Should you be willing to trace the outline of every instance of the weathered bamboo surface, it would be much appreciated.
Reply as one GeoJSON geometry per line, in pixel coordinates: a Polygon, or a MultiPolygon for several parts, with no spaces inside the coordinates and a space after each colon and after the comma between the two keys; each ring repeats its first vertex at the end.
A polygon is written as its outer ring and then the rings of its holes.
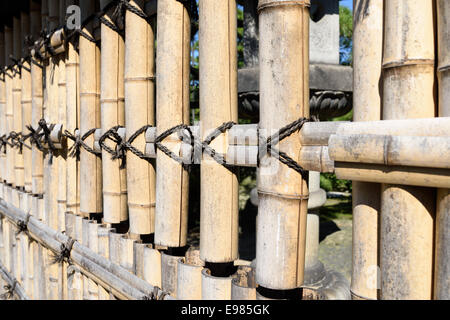
{"type": "MultiPolygon", "coordinates": [[[[292,2],[263,0],[259,2],[260,42],[260,127],[263,136],[267,137],[286,125],[300,118],[309,116],[309,67],[309,1],[298,1],[292,2]],[[289,29],[299,30],[296,32],[285,32],[289,29]]],[[[266,155],[261,159],[258,183],[259,203],[257,225],[256,282],[261,286],[272,289],[293,289],[302,285],[304,268],[306,225],[308,191],[307,182],[296,172],[280,163],[273,157],[266,155]]],[[[279,143],[279,149],[297,160],[300,147],[299,138],[289,137],[279,143]]]]}
{"type": "MultiPolygon", "coordinates": [[[[153,83],[155,74],[154,55],[154,42],[155,32],[152,25],[132,12],[127,11],[125,33],[126,40],[125,45],[125,120],[127,128],[127,139],[142,126],[155,124],[154,103],[155,88],[153,83]]],[[[155,168],[153,164],[143,161],[131,153],[127,153],[127,181],[129,218],[130,224],[130,232],[136,234],[149,234],[154,233],[155,199],[155,168]]],[[[145,138],[141,136],[134,141],[134,146],[141,150],[145,150],[145,138]]],[[[131,0],[130,4],[142,10],[144,6],[144,0],[131,0]]]]}
{"type": "MultiPolygon", "coordinates": [[[[356,0],[354,4],[353,57],[353,104],[354,116],[353,121],[373,121],[381,119],[381,113],[382,93],[380,88],[383,45],[383,0],[370,1],[356,0]]],[[[379,265],[378,252],[378,221],[380,206],[380,194],[381,188],[379,184],[357,181],[353,181],[353,230],[352,245],[353,249],[352,262],[352,272],[351,289],[353,296],[371,299],[377,299],[377,289],[376,274],[379,265]],[[375,284],[373,274],[375,271],[375,284]]]]}
{"type": "MultiPolygon", "coordinates": [[[[67,147],[58,151],[58,156],[53,160],[57,162],[58,169],[57,184],[58,182],[57,198],[58,231],[63,232],[65,229],[65,214],[67,207],[67,165],[66,160],[68,157],[67,147]]],[[[58,110],[56,123],[60,124],[64,129],[67,125],[67,96],[66,73],[66,63],[67,53],[65,52],[60,55],[58,70],[58,110]]]]}
{"type": "MultiPolygon", "coordinates": [[[[101,27],[101,97],[101,120],[102,134],[111,128],[117,126],[125,126],[124,95],[124,40],[121,35],[104,24],[101,27]]],[[[113,160],[110,154],[104,150],[102,151],[103,183],[103,206],[104,222],[118,224],[128,218],[126,190],[126,176],[125,169],[121,167],[120,159],[113,160]]],[[[104,17],[108,22],[113,23],[111,17],[115,10],[112,7],[104,17]]],[[[110,1],[100,1],[101,7],[104,7],[110,1]]]]}
{"type": "MultiPolygon", "coordinates": [[[[5,71],[5,80],[6,100],[5,98],[6,106],[5,114],[6,120],[6,131],[9,132],[13,131],[13,98],[12,94],[13,76],[13,72],[11,69],[5,71]]],[[[6,147],[7,154],[6,152],[7,162],[6,168],[7,170],[4,179],[10,185],[14,185],[14,151],[8,144],[6,147]]],[[[4,30],[5,40],[5,53],[6,65],[10,65],[12,61],[11,62],[10,56],[13,52],[13,39],[12,28],[5,26],[4,30]]],[[[7,201],[11,201],[11,199],[7,193],[5,198],[7,201]]]]}
{"type": "MultiPolygon", "coordinates": [[[[77,50],[76,50],[74,42],[70,41],[67,45],[66,76],[66,124],[65,129],[74,134],[76,129],[80,128],[80,83],[79,60],[79,55],[77,50]]],[[[67,210],[76,214],[79,214],[80,206],[80,162],[74,157],[67,156],[66,161],[66,204],[67,210]]]]}
{"type": "MultiPolygon", "coordinates": [[[[176,125],[183,124],[189,125],[190,97],[190,18],[186,7],[177,0],[163,0],[158,2],[157,59],[157,108],[156,112],[157,118],[157,129],[160,134],[176,125]]],[[[187,233],[188,202],[189,188],[189,174],[182,166],[162,152],[157,152],[156,196],[155,225],[155,244],[171,247],[181,247],[186,245],[187,233]]],[[[176,154],[180,154],[181,144],[178,138],[178,133],[174,133],[164,141],[164,145],[176,154]]]]}
{"type": "Polygon", "coordinates": [[[371,182],[397,184],[415,186],[426,186],[438,188],[446,188],[450,187],[450,183],[449,179],[450,175],[450,171],[446,169],[441,169],[417,167],[410,167],[388,166],[376,164],[366,164],[342,162],[335,162],[335,173],[338,179],[342,179],[371,182]]]}
{"type": "MultiPolygon", "coordinates": [[[[13,131],[19,134],[22,130],[22,114],[21,97],[22,93],[21,72],[21,67],[15,66],[16,71],[13,76],[12,90],[13,112],[13,131]]],[[[13,17],[13,58],[16,60],[20,60],[22,56],[22,34],[21,30],[22,26],[20,16],[18,17],[13,17]]],[[[23,155],[17,147],[14,150],[14,187],[24,188],[24,160],[23,155]]]]}
{"type": "MultiPolygon", "coordinates": [[[[73,245],[70,257],[72,261],[80,270],[84,274],[94,281],[113,292],[117,296],[123,299],[142,299],[144,296],[151,297],[154,290],[153,286],[142,280],[126,269],[94,252],[92,250],[76,241],[73,245]]],[[[67,235],[55,231],[33,217],[29,218],[28,229],[31,237],[53,252],[59,253],[61,248],[61,244],[67,244],[69,239],[67,235]]],[[[2,202],[0,206],[1,213],[10,219],[10,223],[16,224],[20,220],[24,220],[27,214],[20,210],[2,202]]],[[[164,299],[172,299],[174,298],[165,294],[164,299]]],[[[133,263],[133,254],[131,254],[131,261],[127,258],[129,262],[133,263]]],[[[129,239],[132,245],[134,240],[129,239]]],[[[160,289],[158,295],[162,294],[160,289]]]]}
{"type": "Polygon", "coordinates": [[[202,272],[204,264],[199,255],[200,253],[198,249],[191,248],[186,254],[185,258],[178,258],[177,265],[177,291],[176,295],[177,299],[182,300],[202,300],[202,272]]]}
{"type": "MultiPolygon", "coordinates": [[[[385,19],[383,65],[383,119],[431,118],[435,116],[435,60],[435,42],[433,1],[402,1],[395,0],[385,2],[385,19]]],[[[380,236],[381,292],[380,299],[428,299],[432,298],[433,278],[433,247],[435,207],[435,190],[431,189],[391,185],[382,185],[380,236]]]]}
{"type": "Polygon", "coordinates": [[[255,272],[254,268],[249,266],[239,266],[238,271],[237,269],[236,277],[232,280],[231,297],[232,300],[256,300],[256,291],[255,272]]]}
{"type": "MultiPolygon", "coordinates": [[[[83,37],[79,37],[79,44],[80,74],[80,131],[81,136],[93,128],[101,128],[100,97],[100,48],[94,43],[83,37]]],[[[95,155],[90,153],[83,149],[80,153],[80,211],[83,216],[87,217],[91,214],[97,214],[102,212],[102,168],[101,159],[95,155]]],[[[80,2],[82,17],[82,21],[95,12],[96,1],[81,0],[80,2]]],[[[94,23],[90,22],[82,30],[94,38],[94,23]]],[[[94,136],[92,135],[85,140],[86,144],[92,147],[94,140],[94,136]]]]}
{"type": "Polygon", "coordinates": [[[430,136],[428,137],[450,136],[450,117],[444,118],[431,118],[400,120],[367,121],[359,122],[340,122],[338,121],[329,123],[309,122],[304,124],[299,134],[300,139],[302,146],[328,146],[328,142],[331,135],[364,135],[368,134],[373,135],[388,135],[397,136],[401,135],[410,136],[430,136]]]}
{"type": "MultiPolygon", "coordinates": [[[[200,117],[202,122],[201,135],[204,140],[215,128],[226,122],[232,121],[237,122],[237,52],[236,34],[237,30],[236,1],[232,0],[220,1],[204,0],[199,2],[199,52],[201,68],[200,73],[200,117]]],[[[235,173],[212,160],[207,154],[203,154],[203,159],[201,168],[200,241],[200,257],[203,261],[218,263],[233,262],[238,256],[238,181],[235,173]]],[[[209,145],[220,153],[225,153],[228,145],[225,135],[221,135],[209,145]]]]}
{"type": "MultiPolygon", "coordinates": [[[[29,130],[25,127],[31,123],[32,108],[31,85],[31,64],[27,59],[23,59],[23,66],[21,69],[21,101],[22,123],[19,131],[24,135],[29,130]]],[[[31,151],[32,150],[23,145],[22,149],[24,169],[24,188],[26,192],[32,192],[32,176],[31,172],[32,168],[31,155],[31,151]]],[[[24,39],[32,34],[30,14],[23,12],[21,14],[21,39],[24,39]]],[[[25,57],[27,51],[24,45],[21,57],[25,57]]],[[[35,27],[35,21],[33,21],[33,27],[35,27]]]]}
{"type": "MultiPolygon", "coordinates": [[[[434,298],[441,300],[450,300],[450,266],[448,262],[450,259],[450,237],[448,231],[450,227],[450,189],[439,189],[437,192],[437,207],[435,227],[436,232],[435,239],[435,258],[434,281],[434,298]]],[[[450,32],[450,3],[447,1],[437,0],[437,5],[438,65],[439,95],[439,117],[446,117],[450,116],[450,32]]]]}
{"type": "MultiPolygon", "coordinates": [[[[6,122],[6,76],[4,73],[0,78],[0,136],[6,136],[7,133],[6,122]]],[[[5,36],[4,27],[2,27],[0,34],[0,64],[6,66],[7,64],[7,59],[5,59],[5,36]]],[[[6,174],[7,174],[6,159],[6,153],[0,151],[0,182],[5,182],[6,174]]],[[[5,196],[5,191],[3,183],[2,183],[0,189],[0,195],[3,199],[5,196]]]]}
{"type": "Polygon", "coordinates": [[[206,268],[204,268],[201,273],[202,279],[201,283],[202,287],[201,292],[202,290],[202,300],[231,300],[231,289],[232,277],[218,277],[212,276],[210,270],[206,268]]]}

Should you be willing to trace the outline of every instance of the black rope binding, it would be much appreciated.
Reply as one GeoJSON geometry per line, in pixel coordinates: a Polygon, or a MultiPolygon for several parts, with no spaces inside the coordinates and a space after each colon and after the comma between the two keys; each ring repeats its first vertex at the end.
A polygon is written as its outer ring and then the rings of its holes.
{"type": "MultiPolygon", "coordinates": [[[[286,165],[290,168],[301,174],[303,179],[307,179],[307,171],[302,168],[299,164],[285,153],[280,151],[273,147],[281,141],[290,136],[301,129],[305,123],[310,122],[310,120],[306,118],[301,118],[282,128],[272,136],[266,139],[259,135],[259,152],[258,163],[267,152],[268,152],[273,156],[277,158],[282,163],[286,165]]],[[[258,165],[259,168],[259,162],[258,165]]]]}
{"type": "Polygon", "coordinates": [[[24,221],[20,220],[17,223],[17,229],[16,236],[24,232],[27,232],[28,228],[28,225],[31,215],[32,214],[28,213],[25,220],[24,221]]]}
{"type": "MultiPolygon", "coordinates": [[[[155,139],[155,147],[172,159],[182,165],[183,169],[188,170],[195,162],[194,158],[196,154],[205,152],[214,160],[219,164],[231,170],[235,165],[226,163],[226,155],[219,153],[214,149],[210,145],[213,141],[237,124],[231,121],[224,123],[209,134],[204,141],[200,142],[193,134],[188,125],[182,124],[173,127],[165,131],[155,139]],[[178,132],[178,138],[183,142],[191,145],[193,149],[191,159],[187,160],[177,155],[168,148],[162,144],[167,137],[178,132]]],[[[305,180],[307,171],[302,168],[299,163],[286,154],[274,147],[281,141],[285,139],[301,129],[305,123],[312,121],[319,121],[315,118],[311,119],[301,118],[282,128],[277,132],[268,138],[259,135],[259,153],[257,166],[259,167],[261,159],[268,153],[290,168],[301,174],[305,180]]],[[[136,138],[145,133],[150,128],[154,127],[150,125],[145,125],[132,134],[128,140],[121,138],[117,131],[123,126],[115,126],[104,133],[100,138],[99,142],[100,148],[110,154],[113,160],[121,159],[121,168],[126,167],[126,152],[129,151],[138,157],[149,162],[153,161],[153,157],[148,156],[132,145],[136,138]],[[110,140],[115,143],[115,147],[111,148],[106,144],[106,140],[110,140]]],[[[47,143],[51,156],[49,161],[51,165],[53,154],[56,150],[54,144],[51,140],[50,135],[54,125],[48,126],[45,120],[41,119],[39,122],[39,130],[34,130],[31,125],[27,127],[30,132],[27,136],[13,132],[8,135],[0,137],[0,151],[3,147],[5,153],[6,145],[22,148],[26,139],[30,139],[31,143],[35,145],[40,151],[45,152],[42,142],[47,143]]],[[[94,155],[101,156],[103,152],[94,150],[83,141],[95,133],[96,129],[94,128],[87,131],[82,137],[77,130],[73,134],[66,130],[63,134],[63,136],[73,141],[73,145],[68,150],[69,156],[73,157],[79,160],[81,148],[94,155]]]]}
{"type": "Polygon", "coordinates": [[[174,133],[178,131],[178,138],[183,142],[186,138],[193,148],[194,147],[195,139],[191,130],[188,125],[182,124],[171,128],[167,130],[160,135],[156,138],[155,143],[156,148],[161,151],[169,157],[177,162],[182,165],[183,169],[188,170],[194,162],[193,160],[194,152],[192,152],[191,161],[187,163],[180,157],[175,154],[170,150],[162,144],[162,141],[174,133]],[[184,132],[188,132],[188,137],[185,136],[184,132]]]}
{"type": "Polygon", "coordinates": [[[57,149],[56,149],[54,144],[50,137],[51,133],[52,128],[53,130],[54,125],[52,125],[48,126],[45,119],[41,119],[38,123],[43,132],[43,139],[44,143],[47,143],[49,151],[50,156],[49,160],[49,164],[52,164],[53,160],[53,156],[57,149]]]}
{"type": "Polygon", "coordinates": [[[51,260],[51,264],[58,264],[64,262],[68,262],[66,263],[70,264],[70,257],[72,248],[75,241],[73,238],[69,237],[69,238],[66,244],[62,243],[60,247],[60,252],[57,254],[53,254],[53,256],[51,260]]]}
{"type": "Polygon", "coordinates": [[[36,131],[31,125],[27,125],[26,127],[30,132],[29,137],[31,145],[35,145],[38,149],[39,151],[44,152],[44,148],[40,140],[43,135],[43,133],[41,133],[42,127],[41,129],[40,125],[36,131]]]}

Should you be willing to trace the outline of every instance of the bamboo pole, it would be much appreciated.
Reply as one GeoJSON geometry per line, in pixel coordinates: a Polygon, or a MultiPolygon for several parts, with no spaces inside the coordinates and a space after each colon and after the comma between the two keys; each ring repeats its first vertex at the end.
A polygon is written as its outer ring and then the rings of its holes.
{"type": "Polygon", "coordinates": [[[120,266],[122,267],[126,270],[131,273],[135,273],[134,268],[135,268],[134,261],[134,243],[137,241],[131,237],[129,236],[131,235],[122,235],[122,237],[120,237],[120,245],[119,243],[120,251],[120,258],[119,256],[120,266]]]}
{"type": "MultiPolygon", "coordinates": [[[[263,135],[268,137],[280,128],[301,117],[308,117],[309,103],[309,51],[308,47],[309,35],[309,1],[272,1],[264,0],[259,2],[260,40],[260,90],[261,94],[260,129],[263,135]]],[[[303,284],[308,189],[306,181],[296,172],[286,166],[278,164],[278,160],[267,155],[262,158],[258,176],[258,184],[259,202],[257,223],[256,278],[258,285],[271,289],[285,290],[297,288],[303,284]]],[[[279,149],[296,159],[300,148],[299,138],[290,137],[280,142],[279,149]]]]}
{"type": "MultiPolygon", "coordinates": [[[[60,161],[56,159],[58,155],[53,153],[49,150],[44,158],[44,212],[46,215],[46,222],[53,230],[59,230],[58,203],[58,178],[59,172],[58,168],[60,161]]],[[[48,57],[46,64],[45,76],[46,82],[44,90],[44,117],[48,123],[58,123],[59,117],[59,64],[60,56],[48,57]]],[[[53,254],[50,250],[47,250],[46,264],[48,264],[48,273],[46,286],[47,288],[47,298],[50,300],[60,300],[62,297],[62,271],[61,264],[52,264],[53,254]]],[[[48,26],[49,30],[55,30],[59,23],[59,6],[60,2],[55,0],[48,0],[48,26]]]]}
{"type": "MultiPolygon", "coordinates": [[[[450,259],[450,236],[448,231],[450,228],[450,189],[439,189],[437,195],[437,205],[435,247],[434,296],[435,299],[442,300],[450,300],[450,266],[448,262],[450,259]]],[[[438,57],[439,100],[439,117],[450,117],[450,26],[450,3],[447,1],[437,0],[437,11],[438,57]]]]}
{"type": "MultiPolygon", "coordinates": [[[[100,51],[98,46],[94,43],[81,36],[79,37],[80,73],[80,134],[83,135],[89,130],[95,128],[100,128],[100,111],[99,90],[100,80],[99,76],[100,70],[100,51]]],[[[97,214],[102,212],[102,188],[101,159],[83,149],[80,151],[80,173],[81,177],[80,186],[80,211],[83,216],[87,217],[91,214],[97,214]]],[[[81,0],[80,3],[82,15],[82,21],[90,15],[95,12],[95,1],[81,0]]],[[[94,30],[93,23],[91,22],[83,28],[83,31],[91,36],[94,36],[94,30]]],[[[91,136],[84,141],[90,146],[93,146],[94,138],[95,137],[91,136]]]]}
{"type": "Polygon", "coordinates": [[[331,135],[329,142],[329,155],[335,161],[365,163],[382,164],[390,166],[410,166],[434,168],[450,168],[450,137],[428,137],[406,136],[366,135],[331,135]],[[417,157],[418,153],[422,156],[417,157]]]}
{"type": "Polygon", "coordinates": [[[202,300],[202,278],[201,274],[204,266],[204,262],[200,259],[199,255],[200,255],[199,249],[195,248],[190,248],[186,253],[185,257],[178,259],[177,264],[177,286],[176,284],[177,291],[176,296],[178,300],[202,300]]]}
{"type": "MultiPolygon", "coordinates": [[[[181,2],[173,0],[158,1],[157,68],[157,131],[161,133],[179,124],[189,124],[190,100],[190,18],[185,6],[181,2]]],[[[187,234],[189,180],[188,172],[177,162],[161,152],[157,154],[156,197],[155,224],[155,244],[171,247],[181,247],[186,245],[187,234]]],[[[178,138],[178,133],[174,133],[165,141],[165,145],[176,154],[180,154],[181,143],[178,138]]]]}
{"type": "MultiPolygon", "coordinates": [[[[4,74],[0,76],[0,136],[4,136],[7,135],[6,120],[6,75],[4,74]]],[[[6,164],[6,150],[2,150],[0,153],[0,197],[5,199],[5,190],[4,183],[6,180],[7,171],[6,164]]],[[[2,69],[2,71],[7,64],[7,60],[5,57],[5,31],[5,26],[1,26],[0,39],[0,66],[2,69]]]]}
{"type": "MultiPolygon", "coordinates": [[[[88,241],[88,246],[93,252],[98,254],[99,252],[98,232],[99,224],[95,221],[89,221],[86,223],[87,227],[88,241]]],[[[99,300],[99,295],[100,289],[96,282],[95,282],[90,279],[88,281],[88,299],[91,300],[99,300]]]]}
{"type": "MultiPolygon", "coordinates": [[[[133,273],[93,252],[93,251],[76,241],[73,245],[70,258],[80,269],[82,273],[89,277],[94,281],[111,290],[114,295],[120,298],[131,299],[141,299],[144,297],[150,297],[154,292],[161,296],[161,290],[157,290],[145,281],[135,276],[133,273]]],[[[28,230],[31,237],[53,252],[60,253],[61,244],[67,244],[69,239],[65,234],[59,233],[31,216],[28,226],[28,230]]],[[[10,219],[11,223],[17,224],[18,219],[25,219],[26,213],[5,203],[0,203],[0,210],[10,219]]],[[[164,300],[171,300],[174,298],[166,295],[164,300]]],[[[133,257],[131,253],[131,264],[133,257]]]]}
{"type": "MultiPolygon", "coordinates": [[[[154,45],[154,26],[128,10],[126,16],[125,39],[125,111],[127,131],[127,140],[132,134],[145,125],[155,125],[154,104],[154,45]]],[[[130,232],[134,234],[149,234],[154,233],[155,188],[155,170],[154,165],[140,159],[130,152],[127,152],[127,179],[130,232]]],[[[141,150],[145,150],[145,138],[142,134],[134,141],[134,146],[141,150]]],[[[142,10],[144,9],[144,0],[131,0],[130,4],[142,10]]]]}
{"type": "MultiPolygon", "coordinates": [[[[353,89],[354,121],[373,121],[381,119],[381,110],[382,94],[380,86],[383,43],[383,0],[379,0],[367,2],[362,0],[354,0],[354,39],[353,67],[354,77],[353,89]]],[[[380,185],[367,182],[353,181],[353,207],[352,268],[351,291],[353,299],[377,299],[377,282],[373,283],[373,270],[377,271],[379,266],[378,251],[378,225],[380,205],[380,185]]]]}
{"type": "Polygon", "coordinates": [[[233,300],[256,300],[256,291],[255,272],[254,268],[249,266],[239,266],[237,271],[236,276],[232,281],[231,298],[233,300]]]}
{"type": "MultiPolygon", "coordinates": [[[[200,84],[202,88],[200,95],[201,138],[205,139],[214,129],[228,121],[237,122],[237,61],[236,34],[237,30],[236,1],[232,0],[221,1],[207,0],[200,0],[199,5],[199,54],[202,67],[200,71],[200,84]]],[[[208,155],[204,154],[201,169],[201,189],[200,256],[203,261],[214,263],[229,263],[238,258],[238,183],[236,173],[215,162],[208,155]]],[[[210,146],[220,153],[225,153],[228,144],[224,134],[212,142],[210,146]]]]}
{"type": "MultiPolygon", "coordinates": [[[[120,101],[124,93],[124,40],[122,36],[102,23],[101,28],[101,102],[101,125],[103,133],[118,125],[123,126],[125,125],[123,101],[120,101]]],[[[126,172],[121,166],[120,160],[112,160],[111,155],[102,149],[103,184],[104,221],[107,223],[116,224],[128,219],[127,204],[126,190],[122,190],[124,185],[126,189],[126,172]]],[[[113,23],[111,16],[115,10],[112,7],[104,17],[108,22],[113,23]]],[[[100,1],[101,8],[105,7],[110,1],[100,1]]]]}
{"type": "MultiPolygon", "coordinates": [[[[35,130],[38,130],[38,121],[43,118],[43,62],[32,53],[31,59],[33,59],[33,63],[31,63],[31,83],[32,101],[31,124],[35,130]]],[[[34,143],[32,146],[32,190],[33,198],[32,211],[35,216],[42,219],[41,213],[39,205],[43,196],[44,188],[43,184],[44,164],[44,158],[43,154],[34,143]]],[[[31,12],[31,22],[34,29],[40,30],[42,26],[42,21],[44,14],[45,5],[46,1],[44,0],[42,3],[40,14],[34,11],[31,12]]]]}
{"type": "Polygon", "coordinates": [[[202,291],[202,300],[231,300],[231,289],[232,277],[216,277],[211,275],[211,271],[205,267],[201,272],[202,280],[201,282],[202,286],[201,293],[202,291]]]}
{"type": "Polygon", "coordinates": [[[4,265],[6,265],[5,260],[5,256],[4,237],[5,221],[3,216],[1,214],[0,216],[0,263],[4,265]]]}
{"type": "MultiPolygon", "coordinates": [[[[13,97],[12,93],[13,83],[13,74],[12,70],[8,70],[5,72],[6,108],[6,133],[8,134],[15,129],[13,129],[14,122],[13,115],[13,97]]],[[[5,181],[6,179],[8,185],[14,185],[15,172],[14,169],[14,150],[8,145],[6,148],[6,155],[7,159],[6,174],[5,181]]],[[[10,56],[13,52],[13,32],[11,27],[5,25],[4,33],[5,35],[5,58],[9,66],[12,62],[10,56]]],[[[9,187],[7,190],[7,194],[5,198],[6,201],[11,201],[11,190],[9,187]]]]}
{"type": "MultiPolygon", "coordinates": [[[[83,277],[83,300],[98,300],[98,288],[96,284],[93,279],[84,274],[83,273],[82,279],[83,277]]],[[[91,249],[90,246],[90,232],[89,227],[91,223],[97,223],[94,221],[92,221],[87,218],[83,218],[81,221],[82,227],[82,233],[81,244],[87,248],[91,249]]]]}
{"type": "MultiPolygon", "coordinates": [[[[17,65],[14,67],[16,71],[13,77],[13,83],[12,87],[13,97],[13,129],[16,133],[20,133],[22,130],[22,115],[21,96],[22,92],[21,75],[21,68],[17,65]]],[[[22,28],[20,16],[18,17],[13,17],[13,56],[16,61],[20,60],[22,56],[22,33],[21,28],[22,28]]],[[[15,176],[14,181],[14,186],[17,188],[24,188],[24,160],[23,155],[18,148],[14,148],[14,172],[15,176]]]]}
{"type": "MultiPolygon", "coordinates": [[[[80,128],[80,99],[79,94],[80,90],[79,71],[79,55],[76,49],[73,41],[69,41],[67,45],[66,76],[66,129],[73,134],[77,128],[80,128]]],[[[80,207],[80,164],[75,157],[67,157],[66,162],[66,204],[67,210],[79,215],[80,207]]]]}
{"type": "MultiPolygon", "coordinates": [[[[109,259],[110,246],[109,243],[109,233],[115,230],[113,229],[112,229],[106,225],[104,224],[98,226],[97,234],[98,236],[98,254],[107,259],[109,259]]],[[[106,289],[106,288],[100,285],[98,285],[98,291],[99,289],[98,296],[99,300],[109,300],[110,298],[110,294],[106,289]]]]}
{"type": "Polygon", "coordinates": [[[161,252],[150,245],[148,245],[144,248],[143,257],[143,276],[142,278],[153,286],[160,287],[162,286],[161,281],[162,276],[161,275],[161,252]]]}
{"type": "MultiPolygon", "coordinates": [[[[383,62],[383,119],[418,118],[435,117],[434,88],[434,42],[433,1],[406,1],[393,0],[385,2],[385,20],[383,62]]],[[[433,231],[435,204],[435,190],[428,188],[419,188],[384,184],[382,187],[380,237],[381,289],[380,299],[430,299],[432,295],[433,231]]]]}

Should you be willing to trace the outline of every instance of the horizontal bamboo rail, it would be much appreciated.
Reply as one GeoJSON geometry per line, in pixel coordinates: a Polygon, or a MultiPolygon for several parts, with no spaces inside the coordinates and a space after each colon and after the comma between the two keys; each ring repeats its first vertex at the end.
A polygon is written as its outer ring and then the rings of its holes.
{"type": "MultiPolygon", "coordinates": [[[[174,299],[162,291],[154,287],[131,273],[123,267],[116,264],[96,253],[84,245],[82,245],[76,240],[70,252],[70,260],[81,270],[79,271],[105,288],[111,290],[113,294],[119,298],[128,299],[134,299],[138,300],[150,297],[155,293],[159,296],[163,296],[164,301],[174,299]]],[[[29,236],[56,254],[60,253],[61,246],[69,244],[69,237],[50,228],[42,222],[31,216],[28,221],[27,228],[29,236]]],[[[27,213],[26,213],[2,201],[0,204],[0,213],[10,220],[10,222],[16,225],[21,221],[27,220],[27,213]]]]}
{"type": "Polygon", "coordinates": [[[335,161],[364,163],[383,164],[389,166],[411,166],[435,168],[443,168],[450,169],[450,137],[428,137],[406,136],[370,135],[331,135],[329,142],[329,155],[335,161]]]}

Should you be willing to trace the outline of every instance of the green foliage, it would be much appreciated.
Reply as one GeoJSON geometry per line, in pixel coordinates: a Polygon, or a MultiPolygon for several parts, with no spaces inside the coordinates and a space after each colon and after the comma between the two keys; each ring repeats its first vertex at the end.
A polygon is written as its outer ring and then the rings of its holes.
{"type": "Polygon", "coordinates": [[[340,56],[341,64],[347,65],[351,65],[353,56],[352,55],[352,47],[353,25],[353,20],[352,11],[348,8],[344,6],[340,6],[339,9],[340,31],[340,56]]]}

